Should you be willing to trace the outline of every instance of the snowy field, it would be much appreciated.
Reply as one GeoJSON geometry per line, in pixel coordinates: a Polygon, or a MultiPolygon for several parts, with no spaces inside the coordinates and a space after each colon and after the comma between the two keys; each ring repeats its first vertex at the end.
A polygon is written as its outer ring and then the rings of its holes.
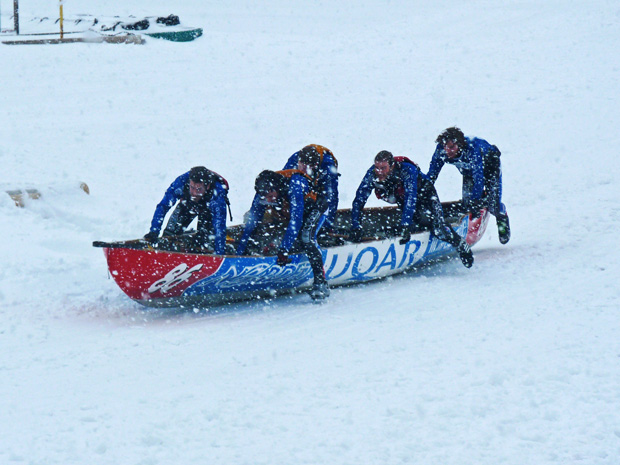
{"type": "MultiPolygon", "coordinates": [[[[186,26],[204,27],[204,37],[186,44],[149,39],[144,46],[99,44],[0,47],[0,188],[39,188],[44,196],[17,209],[7,194],[0,195],[0,464],[229,464],[620,465],[620,130],[620,4],[617,0],[329,1],[214,2],[190,0],[174,5],[161,0],[112,2],[65,0],[65,14],[160,16],[176,13],[186,26]],[[501,247],[493,219],[483,240],[474,248],[475,264],[469,271],[455,258],[394,279],[334,291],[326,305],[311,305],[306,295],[205,310],[154,312],[130,301],[108,276],[102,251],[91,247],[92,240],[136,239],[147,232],[155,206],[174,177],[201,163],[227,177],[235,224],[251,204],[253,179],[263,168],[279,169],[289,155],[310,142],[330,147],[340,162],[341,207],[350,207],[357,186],[376,153],[384,149],[412,158],[427,170],[437,134],[451,124],[497,145],[502,152],[504,195],[514,233],[509,244],[501,247]],[[81,180],[90,186],[90,196],[78,189],[81,180]]],[[[23,33],[29,17],[56,15],[57,0],[20,0],[23,33]]],[[[457,169],[446,165],[436,185],[443,201],[461,196],[457,169]]],[[[11,26],[12,1],[1,4],[3,30],[11,26]]]]}

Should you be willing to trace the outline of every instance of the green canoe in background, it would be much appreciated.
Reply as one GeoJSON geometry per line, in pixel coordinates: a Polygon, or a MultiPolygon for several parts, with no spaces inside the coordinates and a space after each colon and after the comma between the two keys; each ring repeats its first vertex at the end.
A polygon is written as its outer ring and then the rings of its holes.
{"type": "Polygon", "coordinates": [[[186,42],[191,41],[201,36],[202,36],[203,32],[202,28],[180,28],[182,29],[175,30],[155,32],[144,32],[143,34],[154,38],[163,39],[178,42],[186,42]]]}

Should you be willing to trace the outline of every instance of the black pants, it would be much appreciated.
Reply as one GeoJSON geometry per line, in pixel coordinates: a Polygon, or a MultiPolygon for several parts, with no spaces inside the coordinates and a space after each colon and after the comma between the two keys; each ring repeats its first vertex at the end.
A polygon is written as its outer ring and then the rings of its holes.
{"type": "Polygon", "coordinates": [[[418,191],[416,211],[414,215],[414,223],[419,225],[428,227],[437,238],[457,248],[462,239],[450,225],[446,223],[442,206],[434,186],[430,181],[422,180],[418,185],[418,191]]]}
{"type": "Polygon", "coordinates": [[[181,235],[197,215],[198,219],[196,238],[196,244],[202,246],[213,246],[215,234],[213,226],[212,213],[208,207],[185,200],[181,200],[178,204],[173,212],[163,233],[163,236],[181,235]]]}
{"type": "Polygon", "coordinates": [[[327,282],[325,277],[322,254],[315,238],[321,217],[326,209],[326,205],[322,204],[315,204],[309,206],[304,213],[304,221],[300,233],[296,242],[294,248],[306,254],[310,263],[313,272],[314,284],[323,284],[327,282]]]}
{"type": "Polygon", "coordinates": [[[502,182],[500,157],[501,153],[498,151],[489,152],[483,161],[483,165],[485,182],[485,197],[487,208],[492,214],[496,216],[501,213],[501,204],[502,182]]]}

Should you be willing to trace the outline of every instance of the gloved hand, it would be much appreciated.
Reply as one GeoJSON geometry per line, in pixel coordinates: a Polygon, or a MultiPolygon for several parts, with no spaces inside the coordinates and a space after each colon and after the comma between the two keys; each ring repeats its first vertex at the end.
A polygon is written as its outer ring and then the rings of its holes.
{"type": "Polygon", "coordinates": [[[404,227],[401,234],[402,238],[399,241],[400,244],[403,245],[407,244],[409,241],[411,237],[411,232],[410,227],[404,227]]]}
{"type": "Polygon", "coordinates": [[[349,239],[351,242],[358,243],[362,241],[363,237],[363,233],[361,228],[357,228],[355,229],[351,229],[349,233],[349,239]]]}
{"type": "Polygon", "coordinates": [[[317,235],[317,240],[324,241],[329,239],[330,237],[330,233],[333,231],[330,229],[328,229],[324,227],[322,228],[321,228],[317,235]]]}
{"type": "Polygon", "coordinates": [[[155,242],[158,240],[158,236],[159,236],[158,232],[152,231],[151,231],[144,236],[144,240],[148,241],[149,242],[155,242]]]}
{"type": "Polygon", "coordinates": [[[481,215],[481,211],[480,209],[476,209],[471,212],[471,220],[473,220],[478,219],[481,215]]]}
{"type": "Polygon", "coordinates": [[[190,250],[199,251],[208,247],[209,243],[208,239],[206,239],[203,235],[197,234],[192,238],[190,238],[186,241],[187,245],[190,249],[190,250]]]}
{"type": "Polygon", "coordinates": [[[277,257],[276,264],[279,266],[283,267],[289,263],[291,261],[287,252],[281,251],[279,251],[277,257]]]}
{"type": "Polygon", "coordinates": [[[481,209],[485,208],[485,203],[484,199],[479,199],[477,200],[473,200],[467,203],[467,210],[472,213],[471,214],[472,219],[476,219],[480,217],[481,213],[481,209]]]}

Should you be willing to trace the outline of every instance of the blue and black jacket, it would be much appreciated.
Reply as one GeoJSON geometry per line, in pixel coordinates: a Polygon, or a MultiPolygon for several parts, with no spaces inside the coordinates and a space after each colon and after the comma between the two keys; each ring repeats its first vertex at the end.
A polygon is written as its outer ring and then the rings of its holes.
{"type": "MultiPolygon", "coordinates": [[[[198,203],[198,207],[209,208],[212,220],[212,226],[215,237],[214,249],[216,254],[225,254],[226,230],[227,199],[228,187],[224,179],[216,175],[216,179],[210,186],[206,186],[207,190],[201,199],[198,203]]],[[[159,233],[166,215],[169,210],[180,200],[191,202],[189,194],[189,177],[190,173],[189,171],[176,178],[166,191],[164,196],[157,206],[151,223],[150,232],[159,233]]]]}
{"type": "MultiPolygon", "coordinates": [[[[319,145],[314,145],[321,157],[321,161],[317,178],[317,190],[323,195],[327,202],[327,206],[328,210],[326,214],[325,222],[322,229],[332,229],[334,220],[338,206],[339,199],[338,188],[338,178],[337,161],[331,150],[319,145]]],[[[285,170],[292,169],[297,169],[300,152],[302,151],[298,151],[289,158],[283,169],[285,170]]]]}
{"type": "Polygon", "coordinates": [[[462,195],[464,204],[481,199],[485,188],[484,161],[486,157],[493,156],[499,156],[499,149],[485,140],[478,138],[471,138],[465,137],[466,147],[462,148],[460,156],[453,159],[448,158],[442,144],[438,144],[430,162],[429,170],[427,175],[434,184],[444,164],[447,163],[455,165],[464,178],[462,195]]]}
{"type": "Polygon", "coordinates": [[[384,181],[380,181],[375,177],[374,165],[368,169],[356,193],[352,208],[352,229],[357,229],[361,227],[361,213],[373,189],[378,198],[392,204],[398,204],[402,210],[401,227],[408,227],[412,225],[413,220],[417,205],[419,178],[427,179],[425,175],[419,170],[418,166],[403,157],[394,157],[394,166],[390,174],[384,181]]]}
{"type": "MultiPolygon", "coordinates": [[[[278,204],[274,208],[284,209],[288,209],[288,212],[283,212],[289,219],[287,228],[279,250],[288,253],[297,239],[303,225],[305,208],[308,206],[309,202],[315,202],[317,194],[313,191],[313,187],[310,180],[301,171],[295,170],[277,171],[277,173],[288,175],[287,179],[286,186],[282,191],[278,191],[278,204]]],[[[270,206],[263,203],[258,193],[254,198],[249,212],[249,216],[237,248],[237,254],[242,255],[245,253],[248,241],[259,223],[262,219],[268,206],[270,206]]]]}

